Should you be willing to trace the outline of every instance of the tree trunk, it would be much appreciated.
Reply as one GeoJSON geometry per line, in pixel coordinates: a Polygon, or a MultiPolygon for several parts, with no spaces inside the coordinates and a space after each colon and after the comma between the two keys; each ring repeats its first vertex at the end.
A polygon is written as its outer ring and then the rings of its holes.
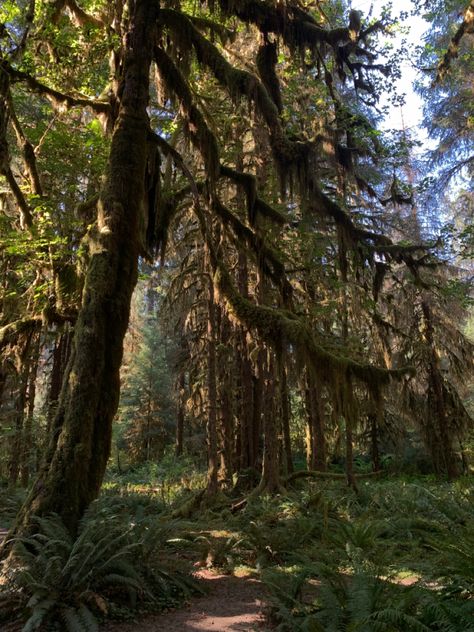
{"type": "MultiPolygon", "coordinates": [[[[251,362],[248,356],[248,348],[245,328],[239,326],[237,331],[238,345],[239,346],[237,359],[240,382],[239,413],[238,415],[240,427],[240,453],[241,457],[238,469],[243,470],[255,466],[255,455],[252,420],[253,406],[253,395],[252,372],[251,362]]],[[[248,297],[248,271],[247,258],[245,253],[239,252],[238,257],[237,278],[239,293],[246,298],[248,297]]]]}
{"type": "Polygon", "coordinates": [[[428,396],[428,410],[431,414],[428,427],[426,428],[427,442],[430,448],[435,469],[438,474],[445,473],[450,481],[459,475],[456,459],[456,455],[453,448],[453,439],[449,427],[449,421],[447,412],[445,390],[442,376],[439,366],[439,359],[435,344],[431,309],[427,301],[423,301],[422,308],[425,324],[425,335],[429,353],[428,396]]]}
{"type": "Polygon", "coordinates": [[[259,490],[272,494],[283,491],[280,479],[279,441],[275,401],[275,381],[273,357],[270,356],[264,366],[265,374],[264,386],[265,392],[263,418],[264,445],[262,475],[259,490]]]}
{"type": "Polygon", "coordinates": [[[217,425],[217,387],[216,382],[217,378],[216,365],[216,321],[214,291],[212,279],[209,279],[208,320],[208,337],[207,341],[208,349],[208,365],[207,369],[208,389],[207,406],[208,404],[207,419],[208,466],[207,487],[206,491],[208,495],[214,495],[218,489],[218,448],[217,425]]]}
{"type": "Polygon", "coordinates": [[[70,355],[71,349],[71,332],[68,327],[67,331],[62,332],[56,340],[53,352],[53,362],[50,379],[48,396],[47,413],[47,435],[49,436],[57,410],[61,391],[61,387],[70,355]]]}
{"type": "Polygon", "coordinates": [[[290,429],[290,407],[287,377],[287,368],[284,361],[284,355],[280,358],[279,367],[280,376],[279,383],[280,391],[281,421],[283,434],[284,454],[287,474],[291,474],[294,470],[292,456],[290,429]]]}
{"type": "Polygon", "coordinates": [[[381,467],[380,456],[378,441],[378,423],[377,414],[372,413],[368,416],[370,427],[371,451],[371,455],[372,465],[373,471],[379,471],[381,467]]]}
{"type": "Polygon", "coordinates": [[[18,374],[16,391],[14,394],[15,400],[14,417],[14,431],[10,448],[9,463],[8,467],[9,477],[9,482],[12,486],[17,484],[22,466],[24,454],[24,435],[25,411],[30,372],[32,363],[31,350],[34,334],[30,333],[24,342],[17,368],[18,374]]]}
{"type": "Polygon", "coordinates": [[[175,453],[177,457],[181,456],[183,452],[184,423],[185,419],[185,404],[184,400],[185,392],[185,373],[183,369],[179,374],[178,383],[178,404],[177,419],[176,432],[175,453]]]}
{"type": "Polygon", "coordinates": [[[233,402],[232,395],[234,391],[231,374],[229,370],[230,359],[229,355],[231,332],[230,323],[224,312],[218,308],[219,320],[219,351],[217,355],[218,367],[219,400],[220,418],[220,461],[219,480],[224,486],[228,487],[232,484],[233,466],[234,439],[233,416],[233,402]]]}
{"type": "Polygon", "coordinates": [[[99,203],[97,228],[90,238],[90,257],[84,285],[82,304],[75,329],[71,355],[53,428],[53,436],[44,465],[25,504],[20,512],[14,529],[17,533],[34,528],[33,516],[57,512],[72,534],[76,534],[79,521],[90,502],[98,495],[110,451],[112,421],[117,410],[119,394],[119,372],[123,351],[123,340],[128,323],[131,297],[137,278],[137,263],[139,251],[139,219],[144,197],[144,184],[148,147],[149,122],[146,109],[149,95],[149,71],[159,2],[138,0],[134,3],[126,38],[120,94],[121,100],[112,140],[106,176],[99,203]]]}
{"type": "Polygon", "coordinates": [[[36,441],[33,437],[33,428],[35,404],[37,375],[41,344],[40,333],[35,335],[31,357],[30,373],[28,378],[27,405],[26,416],[22,444],[22,452],[20,472],[21,483],[24,488],[28,486],[32,464],[32,456],[36,441]]]}
{"type": "Polygon", "coordinates": [[[307,416],[307,465],[308,469],[320,471],[326,471],[327,467],[327,453],[323,403],[321,397],[321,386],[316,381],[314,374],[308,372],[306,377],[305,392],[305,401],[307,416]]]}

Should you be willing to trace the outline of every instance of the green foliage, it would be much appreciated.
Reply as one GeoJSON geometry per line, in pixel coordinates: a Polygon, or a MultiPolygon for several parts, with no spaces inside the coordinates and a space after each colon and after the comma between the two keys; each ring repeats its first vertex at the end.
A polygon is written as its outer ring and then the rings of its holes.
{"type": "MultiPolygon", "coordinates": [[[[339,485],[327,483],[315,506],[310,505],[304,495],[292,499],[293,515],[306,511],[317,521],[325,500],[331,508],[324,531],[308,540],[301,536],[291,520],[285,522],[280,509],[279,520],[275,521],[276,511],[265,508],[259,523],[275,522],[278,538],[287,548],[293,534],[292,555],[267,556],[262,577],[269,590],[272,615],[280,632],[363,630],[367,632],[398,632],[412,631],[455,632],[474,629],[474,605],[471,598],[474,581],[472,573],[474,544],[471,526],[474,522],[472,498],[472,480],[461,481],[454,485],[399,480],[392,482],[366,482],[358,495],[344,491],[339,485]],[[286,541],[281,530],[288,528],[286,541]]],[[[259,550],[265,545],[254,540],[254,544],[259,550]]],[[[265,527],[262,531],[262,543],[267,537],[265,527]]]]}
{"type": "Polygon", "coordinates": [[[135,464],[158,459],[164,455],[165,446],[174,435],[174,403],[172,393],[172,373],[167,355],[170,349],[170,342],[163,333],[156,317],[153,305],[158,299],[157,292],[149,287],[150,281],[148,277],[148,289],[142,282],[135,298],[137,307],[133,318],[129,335],[130,341],[126,341],[126,349],[122,373],[123,379],[116,431],[118,451],[126,447],[130,462],[135,464]]]}
{"type": "Polygon", "coordinates": [[[107,507],[93,507],[83,521],[77,538],[73,539],[57,516],[37,518],[37,532],[30,537],[18,538],[15,542],[15,561],[6,568],[7,583],[3,590],[22,595],[27,619],[22,631],[29,632],[47,624],[55,624],[71,632],[90,632],[98,629],[98,620],[118,612],[122,617],[124,604],[130,613],[139,606],[156,610],[174,605],[195,589],[195,585],[183,572],[169,570],[160,559],[171,535],[176,532],[177,523],[143,519],[133,523],[113,505],[107,507]]]}
{"type": "Polygon", "coordinates": [[[10,527],[24,500],[26,495],[25,490],[20,488],[14,488],[4,487],[1,480],[0,483],[0,527],[5,528],[10,527]]]}
{"type": "Polygon", "coordinates": [[[152,497],[155,501],[168,505],[180,502],[181,498],[188,494],[190,490],[200,490],[205,485],[206,473],[202,463],[197,462],[188,455],[176,456],[173,449],[168,449],[162,458],[157,461],[147,461],[142,464],[132,465],[124,472],[120,473],[112,465],[108,470],[106,482],[103,488],[103,493],[112,495],[118,492],[121,497],[135,497],[137,502],[141,500],[147,504],[152,497]]]}

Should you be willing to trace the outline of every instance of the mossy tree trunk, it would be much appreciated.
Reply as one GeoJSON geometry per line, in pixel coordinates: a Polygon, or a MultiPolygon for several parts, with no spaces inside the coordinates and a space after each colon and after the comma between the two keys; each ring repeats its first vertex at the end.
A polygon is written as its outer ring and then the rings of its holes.
{"type": "Polygon", "coordinates": [[[285,364],[284,357],[281,357],[279,364],[279,381],[280,397],[281,419],[283,438],[285,463],[286,467],[286,473],[290,474],[294,471],[292,453],[290,427],[290,419],[291,415],[289,395],[287,375],[287,368],[285,364]]]}
{"type": "Polygon", "coordinates": [[[181,456],[183,453],[184,425],[185,421],[185,389],[186,385],[184,368],[179,372],[178,383],[178,400],[177,419],[176,428],[175,451],[177,457],[181,456]]]}
{"type": "Polygon", "coordinates": [[[370,436],[371,454],[372,466],[374,471],[379,471],[381,467],[380,453],[379,448],[379,442],[378,421],[376,413],[370,413],[368,417],[370,428],[370,436]]]}
{"type": "Polygon", "coordinates": [[[277,417],[275,373],[276,373],[275,360],[272,352],[268,351],[264,366],[264,391],[265,395],[264,399],[263,418],[263,443],[264,441],[262,475],[258,490],[268,493],[278,493],[284,490],[280,481],[280,445],[279,438],[280,430],[277,417]]]}
{"type": "Polygon", "coordinates": [[[57,410],[61,391],[61,387],[70,355],[71,349],[71,344],[72,332],[69,328],[63,331],[55,341],[53,352],[53,361],[49,384],[47,407],[47,435],[49,436],[57,410]]]}
{"type": "Polygon", "coordinates": [[[422,304],[422,308],[428,356],[428,410],[431,418],[429,427],[426,433],[426,438],[437,474],[446,474],[449,480],[456,478],[459,474],[457,460],[453,447],[453,432],[451,428],[446,402],[446,394],[443,377],[441,373],[439,355],[434,337],[433,317],[431,307],[426,299],[422,304]]]}
{"type": "Polygon", "coordinates": [[[41,338],[39,332],[33,335],[30,369],[28,380],[28,388],[26,400],[27,404],[26,409],[26,416],[24,426],[20,472],[21,483],[23,487],[27,486],[29,482],[32,468],[32,457],[34,453],[35,439],[33,429],[36,392],[37,377],[41,346],[41,338]]]}
{"type": "Polygon", "coordinates": [[[207,429],[208,463],[207,485],[206,494],[211,496],[217,493],[218,487],[218,442],[217,419],[217,369],[216,346],[216,308],[214,290],[212,281],[210,278],[209,283],[207,337],[207,404],[208,408],[207,413],[207,429]]]}
{"type": "Polygon", "coordinates": [[[232,484],[234,445],[234,426],[233,422],[234,402],[232,395],[233,391],[233,384],[231,372],[229,371],[230,363],[229,351],[231,348],[231,324],[224,311],[219,307],[217,311],[218,317],[218,322],[219,342],[217,355],[218,371],[220,446],[220,459],[219,480],[222,486],[229,488],[232,484]]]}
{"type": "Polygon", "coordinates": [[[321,390],[321,386],[316,380],[314,372],[309,371],[303,384],[307,421],[306,440],[307,466],[309,470],[326,471],[327,467],[327,454],[326,435],[324,419],[324,410],[321,390]]]}
{"type": "Polygon", "coordinates": [[[123,340],[128,323],[131,296],[136,283],[139,248],[139,220],[143,199],[149,128],[147,109],[149,93],[149,72],[159,3],[148,0],[137,0],[133,5],[125,46],[122,78],[119,91],[120,104],[113,134],[105,181],[99,201],[97,228],[90,241],[90,256],[83,292],[82,305],[76,325],[70,358],[52,431],[53,437],[44,464],[27,500],[19,514],[14,532],[30,531],[33,516],[57,512],[73,535],[86,508],[99,492],[110,450],[112,421],[117,409],[119,396],[119,372],[123,351],[123,340]]]}
{"type": "Polygon", "coordinates": [[[32,355],[34,332],[29,332],[19,350],[19,359],[17,367],[17,376],[15,380],[15,388],[11,390],[14,399],[13,424],[13,430],[10,447],[9,462],[8,466],[9,474],[9,483],[13,485],[17,484],[22,466],[24,453],[25,425],[25,409],[27,402],[27,397],[29,382],[30,371],[33,362],[32,355]]]}

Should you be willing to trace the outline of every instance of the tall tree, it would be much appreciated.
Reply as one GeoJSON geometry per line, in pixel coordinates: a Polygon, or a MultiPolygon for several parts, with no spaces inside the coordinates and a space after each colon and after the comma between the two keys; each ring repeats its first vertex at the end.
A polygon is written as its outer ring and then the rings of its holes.
{"type": "MultiPolygon", "coordinates": [[[[335,4],[330,17],[318,6],[311,12],[296,1],[280,2],[254,0],[203,2],[198,9],[185,2],[144,0],[103,4],[101,14],[62,0],[42,4],[38,31],[45,48],[30,46],[27,28],[25,67],[3,49],[1,64],[4,100],[12,83],[39,94],[56,108],[79,107],[98,117],[112,138],[101,192],[82,204],[80,211],[90,226],[82,242],[85,272],[71,349],[45,463],[17,520],[16,531],[32,528],[34,516],[56,511],[73,534],[88,503],[98,494],[110,450],[111,426],[118,404],[120,364],[139,258],[165,257],[170,232],[183,236],[183,224],[193,235],[183,267],[193,259],[196,306],[189,310],[198,329],[204,297],[209,319],[207,357],[210,478],[213,489],[217,471],[218,423],[217,317],[220,312],[241,328],[237,333],[244,358],[241,368],[242,387],[247,394],[253,374],[251,430],[240,421],[241,461],[256,464],[261,427],[265,438],[260,492],[281,490],[279,475],[278,363],[291,348],[324,392],[333,416],[345,431],[348,482],[353,485],[352,456],[359,399],[379,396],[385,386],[412,374],[408,354],[396,354],[404,333],[397,330],[389,297],[392,285],[405,287],[407,270],[415,284],[426,285],[423,270],[436,263],[432,245],[399,242],[382,232],[383,226],[374,210],[402,197],[394,184],[387,199],[382,170],[369,182],[383,149],[367,109],[377,101],[376,77],[389,74],[389,66],[376,63],[375,40],[386,27],[385,20],[364,22],[358,13],[335,4]],[[250,129],[243,132],[251,148],[249,160],[236,160],[235,126],[225,123],[244,101],[249,109],[250,129]],[[94,78],[80,70],[74,50],[90,55],[105,43],[110,49],[108,70],[103,63],[94,78]],[[382,367],[369,335],[377,316],[386,322],[390,332],[385,341],[393,362],[382,367]],[[45,67],[45,55],[67,58],[60,74],[52,76],[45,67]],[[248,25],[248,34],[240,33],[244,59],[232,44],[232,23],[248,25]],[[203,81],[215,91],[215,110],[211,112],[202,93],[203,81]],[[293,97],[308,87],[311,98],[300,107],[293,97]],[[76,42],[75,49],[63,51],[61,35],[76,42]],[[283,90],[279,75],[284,74],[291,89],[283,90]],[[290,60],[279,62],[278,46],[290,60]],[[68,72],[68,64],[78,68],[77,76],[68,72]],[[377,305],[383,288],[384,306],[377,305]],[[299,243],[294,255],[291,244],[299,243]]],[[[27,230],[32,222],[8,170],[11,161],[6,153],[4,172],[27,230]]],[[[9,340],[18,332],[19,322],[7,324],[0,337],[9,340]]],[[[90,180],[80,177],[77,186],[87,191],[90,180]]],[[[47,314],[57,317],[57,300],[47,314]]]]}

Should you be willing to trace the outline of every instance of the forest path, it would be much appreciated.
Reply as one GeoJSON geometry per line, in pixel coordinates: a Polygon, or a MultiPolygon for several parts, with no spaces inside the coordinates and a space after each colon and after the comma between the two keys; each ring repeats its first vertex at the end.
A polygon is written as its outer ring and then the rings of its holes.
{"type": "Polygon", "coordinates": [[[270,629],[264,626],[264,619],[262,612],[264,605],[264,588],[261,582],[253,578],[224,575],[218,575],[205,570],[201,570],[195,574],[202,580],[209,593],[201,597],[192,598],[188,604],[182,608],[160,615],[149,616],[135,623],[117,624],[107,624],[102,628],[107,632],[197,632],[250,632],[256,630],[263,632],[270,629]]]}

